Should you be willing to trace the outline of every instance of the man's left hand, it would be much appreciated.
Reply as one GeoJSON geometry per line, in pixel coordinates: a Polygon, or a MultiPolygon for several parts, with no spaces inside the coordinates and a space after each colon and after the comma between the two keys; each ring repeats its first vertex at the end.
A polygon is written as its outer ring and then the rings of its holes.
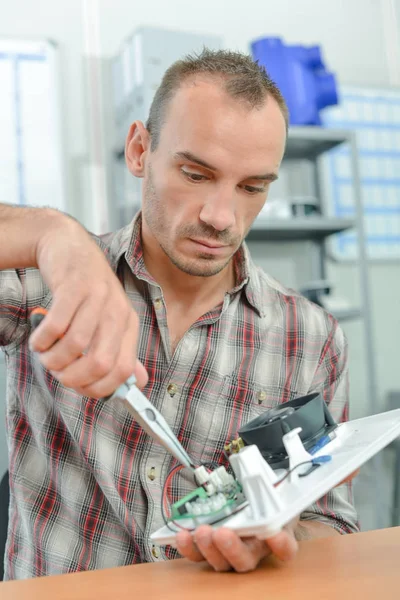
{"type": "Polygon", "coordinates": [[[296,554],[299,547],[293,531],[299,519],[297,519],[288,525],[279,533],[267,540],[261,540],[255,537],[247,538],[241,538],[233,531],[223,527],[214,530],[208,525],[199,526],[194,533],[180,531],[176,537],[177,548],[181,555],[190,560],[198,562],[206,560],[215,571],[226,571],[233,570],[242,573],[254,570],[262,559],[272,553],[281,560],[286,561],[291,560],[296,554]]]}

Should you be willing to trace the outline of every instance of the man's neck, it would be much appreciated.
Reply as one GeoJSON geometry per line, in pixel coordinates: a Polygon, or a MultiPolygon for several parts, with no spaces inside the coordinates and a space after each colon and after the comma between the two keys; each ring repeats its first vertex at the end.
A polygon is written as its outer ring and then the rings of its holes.
{"type": "Polygon", "coordinates": [[[233,260],[221,271],[215,275],[207,277],[195,276],[186,273],[173,264],[161,248],[151,243],[147,243],[142,237],[143,256],[147,271],[161,287],[167,303],[175,302],[182,307],[187,306],[192,306],[194,302],[199,305],[210,303],[214,306],[222,301],[226,292],[232,289],[235,284],[235,272],[233,260]]]}

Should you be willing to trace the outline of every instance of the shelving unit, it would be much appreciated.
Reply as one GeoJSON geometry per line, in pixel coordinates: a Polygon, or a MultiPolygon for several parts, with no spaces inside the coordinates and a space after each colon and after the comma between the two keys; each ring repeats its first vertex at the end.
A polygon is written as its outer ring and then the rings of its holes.
{"type": "Polygon", "coordinates": [[[320,127],[295,127],[293,125],[290,129],[285,155],[285,159],[307,159],[314,160],[324,153],[337,146],[349,140],[352,136],[351,132],[344,130],[325,129],[320,127]]]}

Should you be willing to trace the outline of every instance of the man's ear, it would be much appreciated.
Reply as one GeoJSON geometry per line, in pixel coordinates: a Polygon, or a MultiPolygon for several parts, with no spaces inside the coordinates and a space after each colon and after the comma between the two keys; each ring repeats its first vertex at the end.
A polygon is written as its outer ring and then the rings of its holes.
{"type": "Polygon", "coordinates": [[[125,146],[125,155],[126,163],[130,172],[137,177],[143,177],[145,169],[145,162],[147,154],[150,148],[150,137],[149,133],[141,121],[135,121],[130,127],[125,146]]]}

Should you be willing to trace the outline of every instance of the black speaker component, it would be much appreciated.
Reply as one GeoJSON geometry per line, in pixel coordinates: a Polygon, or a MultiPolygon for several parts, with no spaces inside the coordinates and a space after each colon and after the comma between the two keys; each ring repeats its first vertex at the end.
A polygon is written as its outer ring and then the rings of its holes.
{"type": "Polygon", "coordinates": [[[322,438],[330,434],[337,426],[321,394],[316,393],[297,398],[267,411],[241,428],[238,433],[246,445],[256,444],[262,455],[273,469],[288,468],[289,462],[282,439],[283,435],[293,429],[301,427],[300,437],[306,450],[310,450],[322,438]]]}

